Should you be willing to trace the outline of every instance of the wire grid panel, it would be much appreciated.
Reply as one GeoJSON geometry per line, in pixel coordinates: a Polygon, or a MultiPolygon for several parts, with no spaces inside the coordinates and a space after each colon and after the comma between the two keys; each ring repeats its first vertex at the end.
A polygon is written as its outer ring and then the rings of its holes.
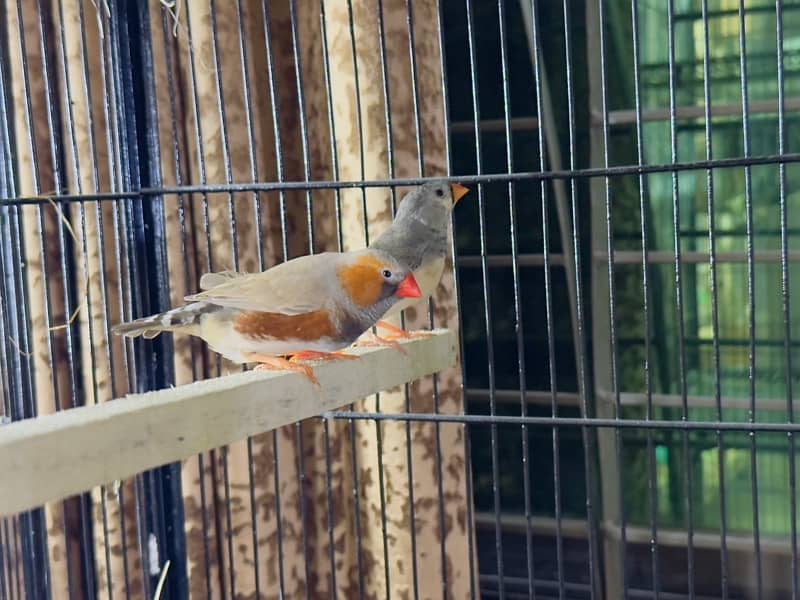
{"type": "Polygon", "coordinates": [[[265,439],[253,439],[70,501],[3,521],[0,594],[151,596],[170,557],[169,597],[280,593],[286,595],[614,598],[629,597],[798,597],[792,291],[797,122],[797,3],[718,0],[643,2],[413,2],[219,3],[174,5],[9,3],[2,78],[4,115],[2,344],[4,413],[16,419],[220,373],[229,367],[188,341],[123,346],[108,336],[109,324],[178,303],[204,270],[255,270],[306,251],[363,246],[391,215],[397,187],[445,173],[476,190],[455,214],[454,268],[428,314],[413,323],[461,325],[463,399],[457,373],[430,381],[427,390],[385,396],[265,439]]]}

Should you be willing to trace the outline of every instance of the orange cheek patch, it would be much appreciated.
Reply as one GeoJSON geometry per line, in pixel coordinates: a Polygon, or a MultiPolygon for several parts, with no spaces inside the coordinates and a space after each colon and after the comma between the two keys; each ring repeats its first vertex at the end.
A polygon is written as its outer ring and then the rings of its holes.
{"type": "Polygon", "coordinates": [[[366,255],[359,258],[353,264],[340,268],[338,272],[338,277],[344,289],[356,306],[364,308],[378,302],[383,286],[383,279],[379,273],[384,266],[381,261],[371,256],[366,255]]]}
{"type": "Polygon", "coordinates": [[[329,315],[326,311],[321,310],[297,315],[287,315],[276,313],[249,311],[243,312],[236,317],[233,322],[234,330],[244,336],[256,339],[272,338],[282,340],[294,339],[308,341],[324,338],[336,338],[337,334],[329,315]]]}

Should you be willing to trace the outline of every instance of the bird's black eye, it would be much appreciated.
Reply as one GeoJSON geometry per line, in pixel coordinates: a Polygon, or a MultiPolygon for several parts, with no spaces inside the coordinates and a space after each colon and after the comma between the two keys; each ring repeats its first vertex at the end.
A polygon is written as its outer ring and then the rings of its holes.
{"type": "Polygon", "coordinates": [[[381,274],[382,274],[383,277],[387,279],[391,278],[392,274],[390,270],[386,269],[384,269],[381,274]]]}
{"type": "Polygon", "coordinates": [[[444,191],[440,188],[438,188],[435,193],[440,198],[444,196],[444,191]]]}

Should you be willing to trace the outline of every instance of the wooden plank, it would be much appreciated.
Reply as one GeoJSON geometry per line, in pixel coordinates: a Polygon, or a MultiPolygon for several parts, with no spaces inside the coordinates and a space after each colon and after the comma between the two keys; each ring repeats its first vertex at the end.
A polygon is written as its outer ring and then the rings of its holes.
{"type": "Polygon", "coordinates": [[[313,367],[322,387],[316,388],[303,375],[293,372],[247,372],[144,394],[132,395],[107,403],[65,411],[0,427],[0,515],[10,515],[120,479],[261,433],[338,408],[357,399],[419,378],[452,366],[456,356],[456,336],[448,330],[437,330],[430,336],[400,342],[408,354],[389,348],[354,348],[348,351],[360,355],[361,360],[318,363],[313,367]]]}

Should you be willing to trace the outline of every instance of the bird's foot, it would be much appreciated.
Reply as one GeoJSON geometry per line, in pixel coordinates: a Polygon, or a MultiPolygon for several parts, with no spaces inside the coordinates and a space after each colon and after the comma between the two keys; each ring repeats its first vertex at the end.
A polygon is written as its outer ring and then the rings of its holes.
{"type": "Polygon", "coordinates": [[[303,351],[295,354],[288,360],[291,362],[296,362],[304,360],[321,361],[346,360],[359,360],[358,356],[347,354],[341,351],[331,352],[312,351],[303,351]]]}
{"type": "Polygon", "coordinates": [[[407,351],[397,342],[392,339],[378,336],[376,334],[370,333],[370,337],[359,341],[354,344],[355,347],[389,347],[397,351],[402,354],[407,355],[407,351]]]}
{"type": "Polygon", "coordinates": [[[385,321],[378,321],[375,326],[390,332],[390,335],[383,338],[389,340],[404,339],[416,339],[430,337],[432,333],[425,331],[417,331],[409,332],[402,329],[385,321]]]}
{"type": "Polygon", "coordinates": [[[252,353],[248,355],[249,361],[258,363],[254,369],[255,370],[286,371],[292,371],[301,373],[313,384],[318,387],[320,386],[319,382],[315,376],[313,370],[310,366],[293,362],[280,357],[263,355],[252,353]]]}

